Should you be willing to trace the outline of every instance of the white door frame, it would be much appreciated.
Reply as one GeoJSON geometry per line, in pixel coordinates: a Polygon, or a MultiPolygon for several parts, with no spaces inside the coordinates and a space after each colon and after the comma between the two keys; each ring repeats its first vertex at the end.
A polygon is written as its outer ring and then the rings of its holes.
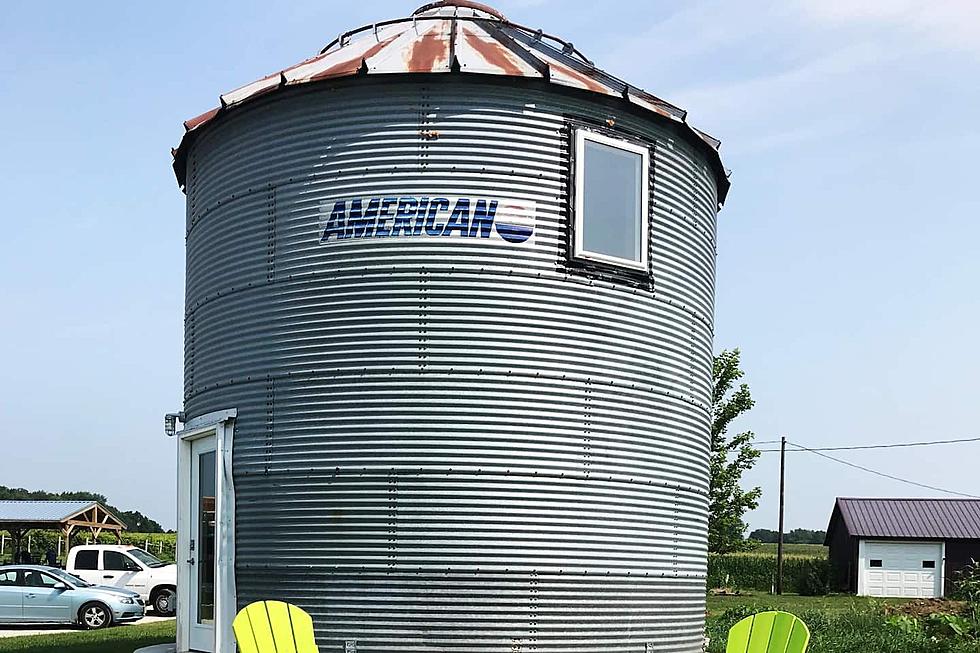
{"type": "Polygon", "coordinates": [[[236,649],[231,627],[237,608],[235,576],[235,500],[232,469],[232,453],[234,426],[237,410],[231,409],[206,414],[188,421],[178,435],[178,505],[176,562],[178,570],[177,593],[177,650],[182,653],[190,651],[190,619],[192,608],[190,604],[190,584],[194,582],[193,569],[189,562],[191,521],[188,511],[191,500],[192,443],[196,440],[211,436],[215,437],[217,469],[215,507],[215,620],[215,649],[212,653],[233,653],[236,649]]]}

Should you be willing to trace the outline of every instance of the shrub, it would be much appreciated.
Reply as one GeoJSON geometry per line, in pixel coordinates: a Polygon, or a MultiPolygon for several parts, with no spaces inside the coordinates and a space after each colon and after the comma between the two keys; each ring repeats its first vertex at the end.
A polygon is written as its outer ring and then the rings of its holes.
{"type": "Polygon", "coordinates": [[[799,569],[797,574],[792,578],[793,582],[791,586],[797,594],[805,596],[822,596],[828,593],[829,572],[830,572],[828,560],[815,559],[805,566],[799,569]]]}

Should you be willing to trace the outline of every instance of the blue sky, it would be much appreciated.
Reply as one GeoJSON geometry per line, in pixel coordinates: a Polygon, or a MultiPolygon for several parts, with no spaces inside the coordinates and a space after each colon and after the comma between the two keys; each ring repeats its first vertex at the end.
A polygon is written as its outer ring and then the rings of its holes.
{"type": "MultiPolygon", "coordinates": [[[[564,36],[605,69],[689,110],[691,122],[722,139],[725,164],[733,170],[733,190],[720,217],[716,347],[739,347],[758,407],[737,423],[767,441],[784,435],[806,446],[978,437],[975,375],[980,366],[975,334],[980,319],[976,153],[980,152],[980,5],[970,1],[925,3],[902,0],[750,2],[617,3],[499,0],[495,5],[515,21],[564,36]]],[[[162,415],[181,407],[184,203],[170,169],[169,149],[179,141],[182,121],[214,106],[218,94],[310,56],[345,29],[412,12],[415,4],[296,2],[288,9],[252,0],[233,5],[196,3],[7,3],[0,33],[0,195],[4,199],[0,287],[5,319],[0,321],[0,485],[103,491],[121,508],[141,508],[168,526],[175,525],[173,443],[162,435],[162,415]]],[[[787,527],[824,528],[835,496],[924,496],[932,494],[799,453],[789,456],[787,527]]],[[[978,495],[976,471],[980,443],[927,449],[857,452],[840,456],[895,475],[978,495]]],[[[768,453],[746,480],[765,489],[761,507],[748,517],[752,527],[775,527],[777,460],[768,453]]]]}

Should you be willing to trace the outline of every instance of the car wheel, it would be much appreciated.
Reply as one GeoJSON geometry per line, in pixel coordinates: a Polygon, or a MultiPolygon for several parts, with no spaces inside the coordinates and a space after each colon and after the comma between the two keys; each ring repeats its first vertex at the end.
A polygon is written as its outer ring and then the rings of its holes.
{"type": "Polygon", "coordinates": [[[112,624],[112,617],[111,613],[104,605],[96,603],[92,603],[84,605],[80,612],[80,620],[83,626],[87,629],[102,629],[112,624]]]}
{"type": "Polygon", "coordinates": [[[170,589],[163,589],[157,593],[153,601],[153,605],[155,612],[159,615],[169,617],[174,616],[176,609],[176,595],[174,591],[170,589]]]}

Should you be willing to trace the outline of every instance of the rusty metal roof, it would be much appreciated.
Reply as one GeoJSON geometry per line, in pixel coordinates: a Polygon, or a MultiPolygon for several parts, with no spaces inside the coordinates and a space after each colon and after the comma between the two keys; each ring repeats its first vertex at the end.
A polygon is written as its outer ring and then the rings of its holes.
{"type": "Polygon", "coordinates": [[[980,539],[980,499],[876,498],[837,498],[835,507],[828,530],[827,542],[838,520],[842,521],[849,535],[863,537],[913,539],[980,539]]]}
{"type": "Polygon", "coordinates": [[[376,23],[343,33],[313,57],[220,96],[220,106],[184,122],[185,133],[179,146],[173,151],[175,171],[180,185],[184,187],[186,150],[200,130],[223,114],[256,98],[283,88],[358,75],[433,73],[459,73],[542,79],[553,84],[616,98],[638,108],[679,124],[692,138],[705,144],[712,156],[718,178],[720,203],[724,201],[729,183],[717,152],[721,141],[687,125],[685,111],[599,69],[570,43],[549,34],[514,23],[492,8],[469,0],[443,0],[422,6],[409,17],[376,23]]]}

